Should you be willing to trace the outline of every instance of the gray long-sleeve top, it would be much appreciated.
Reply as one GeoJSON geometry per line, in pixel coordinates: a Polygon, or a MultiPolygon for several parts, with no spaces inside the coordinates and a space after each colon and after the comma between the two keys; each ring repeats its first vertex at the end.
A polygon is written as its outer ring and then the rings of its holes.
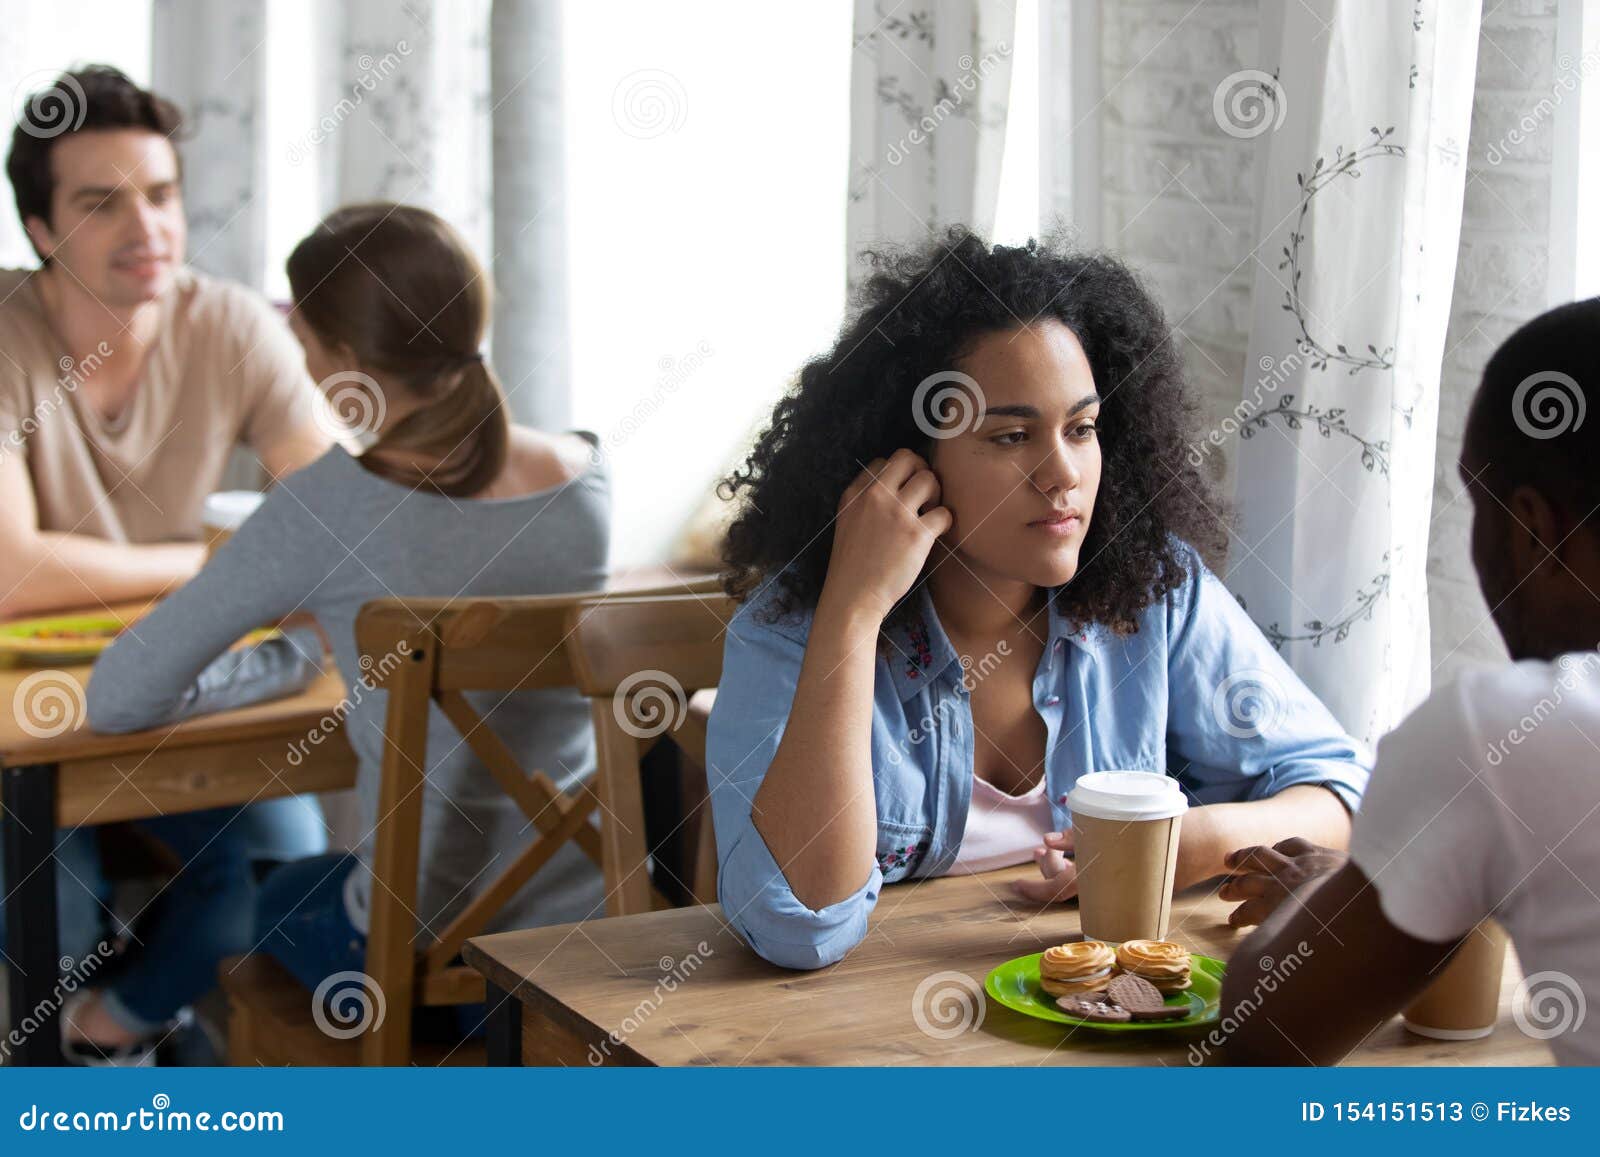
{"type": "MultiPolygon", "coordinates": [[[[604,585],[609,542],[609,479],[603,461],[562,485],[510,499],[453,499],[408,489],[374,475],[338,447],[281,482],[193,580],[159,604],[99,658],[87,692],[89,724],[98,731],[128,731],[296,692],[314,679],[323,655],[314,631],[301,627],[243,653],[226,649],[249,630],[299,611],[310,611],[328,635],[348,691],[342,730],[358,756],[362,867],[350,875],[344,898],[354,924],[365,931],[371,890],[370,861],[384,743],[386,692],[374,689],[359,661],[353,623],[363,603],[385,596],[430,597],[535,595],[594,590],[604,585]]],[[[431,704],[417,907],[418,924],[436,934],[532,839],[533,828],[511,799],[503,794],[436,705],[431,704]]],[[[593,774],[594,745],[588,705],[576,689],[516,693],[472,692],[466,697],[528,769],[542,769],[565,791],[593,774]]],[[[599,872],[569,843],[503,909],[492,930],[578,920],[597,912],[604,893],[599,872]]],[[[289,744],[285,761],[304,758],[305,745],[289,744]]]]}

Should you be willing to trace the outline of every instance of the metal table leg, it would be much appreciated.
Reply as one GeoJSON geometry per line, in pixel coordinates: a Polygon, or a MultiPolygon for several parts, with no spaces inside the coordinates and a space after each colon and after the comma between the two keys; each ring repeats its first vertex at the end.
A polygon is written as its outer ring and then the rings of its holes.
{"type": "Polygon", "coordinates": [[[6,883],[10,893],[5,898],[6,950],[12,961],[9,971],[9,1002],[12,1036],[5,1042],[13,1064],[32,1066],[62,1065],[60,1042],[59,948],[55,850],[57,767],[52,763],[4,769],[0,795],[6,883]]]}
{"type": "Polygon", "coordinates": [[[489,980],[486,984],[487,1021],[486,1030],[487,1065],[501,1067],[520,1067],[522,1063],[522,1040],[523,1010],[521,1002],[517,998],[489,980]]]}

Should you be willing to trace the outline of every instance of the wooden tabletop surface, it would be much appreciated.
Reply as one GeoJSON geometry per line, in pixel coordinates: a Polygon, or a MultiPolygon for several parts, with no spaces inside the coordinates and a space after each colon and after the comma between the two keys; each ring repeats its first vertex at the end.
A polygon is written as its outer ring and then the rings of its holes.
{"type": "MultiPolygon", "coordinates": [[[[1036,870],[1032,866],[971,877],[950,877],[885,887],[865,940],[838,965],[812,972],[785,971],[760,961],[727,927],[719,907],[688,908],[477,938],[466,945],[467,962],[524,1003],[523,1055],[526,1063],[705,1065],[1017,1065],[1022,1064],[1185,1065],[1193,1062],[1206,1033],[1114,1034],[1034,1020],[970,993],[1000,963],[1079,936],[1077,907],[1008,904],[1007,881],[1036,870]],[[963,1014],[974,1026],[961,1031],[963,1014]]],[[[1500,1023],[1491,1037],[1473,1042],[1437,1042],[1409,1034],[1396,1018],[1378,1030],[1346,1063],[1367,1065],[1542,1065],[1552,1063],[1547,1047],[1519,1032],[1510,1015],[1510,997],[1520,976],[1513,956],[1508,960],[1500,1023]]],[[[1175,898],[1170,936],[1196,952],[1227,959],[1244,935],[1225,924],[1229,906],[1203,885],[1175,898]]]]}
{"type": "MultiPolygon", "coordinates": [[[[333,665],[306,690],[294,696],[150,730],[122,735],[100,735],[88,729],[83,706],[93,662],[0,667],[0,767],[45,762],[57,763],[138,753],[158,747],[176,749],[225,741],[289,736],[303,731],[342,700],[346,689],[333,665]]],[[[79,612],[113,615],[131,622],[150,605],[140,601],[79,612]]]]}
{"type": "Polygon", "coordinates": [[[30,687],[32,709],[19,705],[19,691],[24,680],[39,669],[0,669],[0,734],[0,767],[45,762],[59,763],[91,758],[133,754],[159,746],[174,749],[232,740],[286,736],[303,732],[340,702],[346,694],[342,680],[332,667],[303,692],[289,697],[145,731],[118,735],[102,735],[89,730],[82,718],[81,707],[62,709],[78,712],[76,725],[57,735],[50,734],[62,717],[42,713],[36,697],[47,692],[47,688],[66,688],[64,694],[80,693],[88,686],[89,665],[50,668],[56,677],[50,682],[37,682],[30,687]]]}

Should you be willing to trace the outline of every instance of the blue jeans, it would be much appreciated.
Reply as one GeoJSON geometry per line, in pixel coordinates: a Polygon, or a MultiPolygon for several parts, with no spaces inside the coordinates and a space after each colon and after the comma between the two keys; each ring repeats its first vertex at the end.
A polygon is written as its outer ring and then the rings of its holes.
{"type": "MultiPolygon", "coordinates": [[[[150,1031],[214,986],[221,959],[251,949],[256,888],[252,862],[260,859],[287,860],[323,851],[327,842],[319,805],[309,797],[286,797],[242,806],[171,815],[138,822],[135,826],[167,847],[185,865],[140,915],[135,941],[102,991],[108,1011],[130,1031],[150,1031]]],[[[89,827],[58,832],[57,849],[60,951],[76,961],[93,952],[107,935],[111,886],[100,867],[96,832],[89,827]]],[[[120,926],[110,933],[113,938],[128,930],[120,926]]],[[[0,952],[4,949],[4,929],[0,927],[0,952]]]]}
{"type": "MultiPolygon", "coordinates": [[[[256,942],[314,994],[322,990],[325,1013],[334,1026],[349,1027],[368,1013],[357,1008],[357,989],[370,1001],[375,984],[365,972],[366,936],[350,921],[344,899],[345,882],[361,863],[352,853],[329,853],[285,865],[272,872],[261,885],[256,914],[256,942]],[[339,973],[358,974],[332,982],[339,973]]],[[[486,1005],[477,1003],[450,1008],[414,1009],[415,1035],[421,1038],[441,1036],[482,1036],[486,1005]]]]}
{"type": "Polygon", "coordinates": [[[315,992],[325,979],[338,972],[364,972],[366,937],[349,919],[343,897],[346,880],[360,862],[351,853],[328,853],[283,865],[271,873],[261,885],[255,915],[255,940],[259,949],[276,958],[307,989],[315,992]]]}

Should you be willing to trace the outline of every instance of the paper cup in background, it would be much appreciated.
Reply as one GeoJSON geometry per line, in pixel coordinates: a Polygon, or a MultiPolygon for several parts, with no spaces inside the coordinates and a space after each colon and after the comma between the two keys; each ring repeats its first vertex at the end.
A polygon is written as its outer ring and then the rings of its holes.
{"type": "Polygon", "coordinates": [[[1072,815],[1081,927],[1084,937],[1112,941],[1165,938],[1170,915],[1181,819],[1188,805],[1178,781],[1161,774],[1139,771],[1102,771],[1080,776],[1066,801],[1072,815]]]}
{"type": "Polygon", "coordinates": [[[258,507],[264,498],[262,492],[236,490],[214,492],[204,500],[201,520],[209,558],[258,507]]]}
{"type": "Polygon", "coordinates": [[[1509,938],[1503,927],[1487,919],[1466,937],[1449,962],[1428,987],[1403,1013],[1404,1026],[1410,1031],[1421,1036],[1446,1040],[1467,1040],[1485,1037],[1492,1033],[1498,1018],[1502,978],[1509,938]]]}

